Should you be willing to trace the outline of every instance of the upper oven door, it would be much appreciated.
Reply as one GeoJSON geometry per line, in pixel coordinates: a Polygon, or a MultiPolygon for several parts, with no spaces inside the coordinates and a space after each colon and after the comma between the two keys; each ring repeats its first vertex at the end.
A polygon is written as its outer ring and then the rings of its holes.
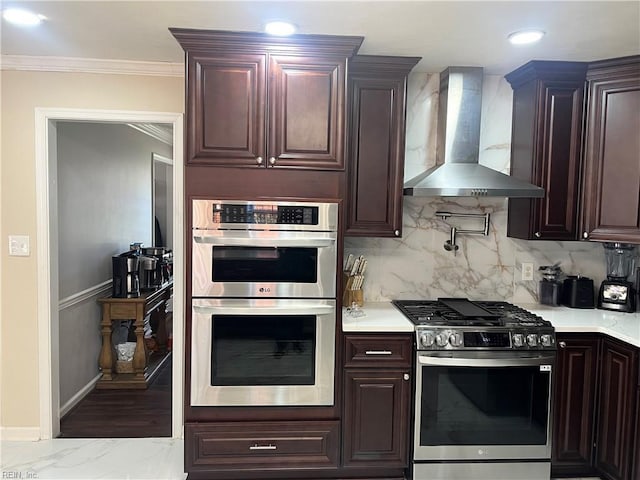
{"type": "Polygon", "coordinates": [[[552,371],[555,361],[555,353],[483,352],[417,352],[415,426],[415,460],[436,460],[549,459],[551,454],[551,417],[550,412],[552,371]]]}
{"type": "Polygon", "coordinates": [[[334,298],[336,291],[337,232],[276,231],[260,230],[197,230],[193,234],[192,296],[197,297],[279,297],[334,298]]]}

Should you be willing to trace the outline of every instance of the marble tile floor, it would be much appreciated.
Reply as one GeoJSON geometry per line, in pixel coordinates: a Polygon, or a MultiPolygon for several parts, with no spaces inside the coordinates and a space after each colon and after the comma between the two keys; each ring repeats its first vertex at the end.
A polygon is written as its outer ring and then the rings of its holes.
{"type": "MultiPolygon", "coordinates": [[[[183,440],[166,438],[138,438],[134,439],[59,439],[30,442],[4,441],[0,443],[0,479],[75,480],[183,480],[187,477],[183,470],[183,440]]],[[[572,480],[600,480],[595,478],[572,480]]]]}
{"type": "Polygon", "coordinates": [[[183,440],[167,438],[133,438],[129,439],[58,439],[33,442],[15,442],[3,441],[0,445],[0,479],[75,480],[92,480],[96,479],[113,480],[183,480],[187,477],[183,470],[183,440]]]}

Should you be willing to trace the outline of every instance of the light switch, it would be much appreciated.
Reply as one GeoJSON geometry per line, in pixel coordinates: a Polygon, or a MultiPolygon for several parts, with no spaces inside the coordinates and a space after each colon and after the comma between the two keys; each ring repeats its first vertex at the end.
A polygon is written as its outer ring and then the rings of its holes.
{"type": "Polygon", "coordinates": [[[9,256],[30,256],[30,237],[27,235],[9,235],[9,256]]]}

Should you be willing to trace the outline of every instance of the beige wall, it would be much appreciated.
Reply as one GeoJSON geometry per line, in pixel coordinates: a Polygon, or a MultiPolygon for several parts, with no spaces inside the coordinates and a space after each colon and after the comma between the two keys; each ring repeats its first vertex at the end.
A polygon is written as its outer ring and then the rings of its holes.
{"type": "Polygon", "coordinates": [[[35,154],[35,107],[120,110],[179,113],[184,111],[184,80],[179,77],[165,77],[39,72],[2,71],[1,76],[1,103],[0,218],[1,251],[0,309],[0,425],[4,427],[39,427],[37,300],[35,154]],[[12,234],[31,236],[31,255],[27,257],[8,257],[8,237],[12,234]]]}

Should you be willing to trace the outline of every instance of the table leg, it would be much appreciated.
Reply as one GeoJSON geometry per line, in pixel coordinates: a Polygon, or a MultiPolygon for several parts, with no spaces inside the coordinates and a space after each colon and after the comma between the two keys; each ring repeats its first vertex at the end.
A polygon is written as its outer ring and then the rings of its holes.
{"type": "Polygon", "coordinates": [[[144,378],[144,375],[146,367],[146,351],[144,343],[144,304],[141,303],[136,306],[136,318],[134,323],[136,339],[136,346],[133,361],[133,365],[135,376],[144,378]]]}
{"type": "Polygon", "coordinates": [[[101,330],[102,340],[102,344],[99,361],[99,365],[102,371],[102,375],[101,380],[107,381],[112,380],[113,358],[111,337],[112,331],[112,322],[110,314],[110,304],[103,304],[102,313],[101,330]]]}

